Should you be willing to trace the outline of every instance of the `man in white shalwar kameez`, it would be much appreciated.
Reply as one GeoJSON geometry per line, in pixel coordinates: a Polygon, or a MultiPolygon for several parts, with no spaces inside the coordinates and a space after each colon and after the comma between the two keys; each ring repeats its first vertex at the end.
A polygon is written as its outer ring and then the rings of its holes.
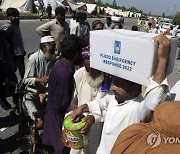
{"type": "MultiPolygon", "coordinates": [[[[89,60],[90,56],[89,47],[87,47],[83,49],[82,55],[84,63],[84,67],[81,68],[76,71],[74,75],[75,82],[76,86],[73,99],[72,98],[71,106],[72,108],[77,107],[81,105],[97,99],[99,99],[105,96],[107,94],[102,92],[101,91],[101,86],[104,78],[103,73],[103,72],[90,68],[90,64],[89,60]]],[[[99,145],[101,137],[101,135],[103,124],[104,123],[100,122],[93,125],[89,133],[88,134],[88,140],[89,140],[87,145],[84,149],[80,149],[76,150],[75,149],[71,149],[70,154],[95,154],[99,145]]],[[[100,119],[103,117],[97,117],[100,119]]]]}
{"type": "Polygon", "coordinates": [[[40,50],[31,55],[27,61],[26,66],[23,82],[25,85],[26,92],[23,98],[23,107],[24,109],[31,118],[33,117],[33,112],[35,112],[42,107],[42,105],[44,101],[47,96],[47,90],[48,76],[51,69],[55,62],[55,54],[54,54],[56,47],[55,41],[53,37],[51,36],[46,36],[41,38],[40,49],[40,50]]]}
{"type": "MultiPolygon", "coordinates": [[[[96,115],[101,115],[105,109],[106,111],[102,133],[101,141],[96,154],[109,154],[118,136],[124,129],[133,124],[146,121],[147,122],[151,120],[151,113],[156,107],[159,103],[165,99],[165,95],[169,89],[166,79],[166,75],[168,62],[170,43],[166,36],[161,35],[154,38],[159,43],[158,52],[158,64],[155,72],[150,84],[148,85],[144,99],[141,95],[141,85],[118,77],[114,77],[114,84],[111,88],[112,90],[112,94],[106,95],[104,98],[90,102],[81,106],[76,109],[71,113],[71,117],[74,122],[83,114],[81,113],[89,111],[96,115]]],[[[87,123],[80,132],[87,133],[83,130],[87,130],[92,125],[92,119],[91,123],[87,123]]]]}

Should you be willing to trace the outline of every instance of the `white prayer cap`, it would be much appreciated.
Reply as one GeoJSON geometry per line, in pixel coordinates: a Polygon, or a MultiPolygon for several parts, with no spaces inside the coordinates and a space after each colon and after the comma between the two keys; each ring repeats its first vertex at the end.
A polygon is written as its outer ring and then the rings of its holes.
{"type": "Polygon", "coordinates": [[[41,43],[54,42],[55,41],[53,37],[51,36],[45,36],[41,38],[41,43]]]}

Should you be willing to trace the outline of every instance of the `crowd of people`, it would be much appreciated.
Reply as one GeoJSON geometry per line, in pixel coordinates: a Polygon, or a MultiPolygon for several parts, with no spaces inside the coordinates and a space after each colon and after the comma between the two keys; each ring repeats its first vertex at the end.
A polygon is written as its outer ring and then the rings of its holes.
{"type": "MultiPolygon", "coordinates": [[[[8,8],[6,12],[10,22],[3,24],[0,30],[0,69],[2,73],[0,75],[0,104],[3,109],[7,111],[11,109],[11,105],[6,99],[5,83],[12,82],[17,83],[18,81],[15,73],[18,68],[23,83],[25,87],[25,91],[22,104],[24,113],[32,119],[34,113],[45,109],[45,119],[38,118],[36,122],[36,127],[43,130],[42,143],[52,152],[56,154],[107,154],[134,153],[135,151],[141,153],[152,153],[151,149],[146,141],[146,137],[151,133],[158,132],[168,137],[169,133],[173,137],[180,137],[179,129],[180,125],[178,121],[180,102],[180,92],[179,94],[180,80],[170,91],[167,79],[167,70],[169,58],[170,46],[170,40],[164,35],[159,35],[154,38],[158,43],[157,66],[150,83],[147,87],[144,96],[142,96],[142,85],[124,79],[119,77],[111,77],[111,83],[106,91],[102,90],[109,74],[100,71],[90,67],[90,46],[89,39],[91,30],[99,30],[126,29],[123,25],[112,23],[111,18],[107,16],[105,25],[101,20],[96,20],[90,25],[87,19],[87,12],[83,10],[77,10],[73,12],[73,16],[69,24],[65,20],[65,16],[66,10],[62,7],[55,8],[55,19],[51,20],[51,9],[49,5],[48,12],[49,21],[42,25],[36,28],[36,32],[41,36],[39,50],[29,56],[24,66],[24,57],[26,54],[19,25],[19,11],[14,8],[8,8]],[[80,132],[84,135],[88,135],[88,145],[82,149],[71,149],[63,129],[63,122],[66,114],[70,114],[72,121],[77,122],[85,112],[89,113],[83,118],[86,123],[80,132]],[[170,121],[169,116],[172,116],[173,121],[170,121]]],[[[179,146],[169,144],[161,144],[155,152],[162,153],[162,151],[171,151],[172,148],[176,153],[179,149],[179,146]]],[[[13,104],[17,104],[18,97],[14,92],[14,88],[12,87],[13,104]]],[[[137,24],[132,26],[132,31],[138,31],[141,24],[139,20],[137,24]]],[[[146,32],[150,31],[148,21],[144,24],[146,32]]]]}
{"type": "Polygon", "coordinates": [[[172,25],[168,24],[171,26],[167,27],[166,31],[162,32],[161,30],[160,32],[160,28],[164,23],[168,23],[166,22],[162,22],[157,20],[151,19],[153,21],[151,21],[147,18],[144,20],[143,20],[140,18],[138,18],[137,23],[138,30],[139,30],[143,27],[144,27],[144,31],[149,33],[162,34],[176,36],[178,31],[179,25],[172,25]]]}
{"type": "Polygon", "coordinates": [[[38,11],[40,19],[40,21],[42,21],[44,14],[46,11],[49,20],[51,20],[52,16],[52,8],[51,4],[48,4],[46,8],[45,9],[44,3],[45,2],[41,1],[38,6],[38,11]]]}

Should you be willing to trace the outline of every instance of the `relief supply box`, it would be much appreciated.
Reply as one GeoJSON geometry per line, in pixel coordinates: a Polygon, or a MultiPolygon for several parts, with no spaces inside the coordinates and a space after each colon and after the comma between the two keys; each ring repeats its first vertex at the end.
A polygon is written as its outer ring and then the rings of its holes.
{"type": "MultiPolygon", "coordinates": [[[[99,30],[90,32],[90,65],[91,67],[113,75],[135,82],[146,86],[148,85],[157,65],[157,42],[152,39],[158,34],[147,33],[127,30],[118,29],[116,30],[99,30]]],[[[171,49],[169,59],[168,70],[168,74],[172,73],[177,49],[178,39],[173,37],[167,36],[171,41],[171,49]]]]}

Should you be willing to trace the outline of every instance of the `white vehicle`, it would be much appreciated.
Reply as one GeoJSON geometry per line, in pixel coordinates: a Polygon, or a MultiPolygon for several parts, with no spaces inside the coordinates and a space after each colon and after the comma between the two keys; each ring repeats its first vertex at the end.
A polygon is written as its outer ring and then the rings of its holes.
{"type": "Polygon", "coordinates": [[[111,16],[111,18],[112,22],[119,23],[124,23],[124,19],[123,15],[115,15],[111,16]]]}
{"type": "Polygon", "coordinates": [[[162,23],[160,26],[160,34],[165,34],[163,33],[167,31],[166,30],[172,26],[174,27],[173,24],[169,23],[162,23]]]}
{"type": "Polygon", "coordinates": [[[166,23],[170,23],[169,19],[161,19],[160,22],[161,24],[166,23]]]}

